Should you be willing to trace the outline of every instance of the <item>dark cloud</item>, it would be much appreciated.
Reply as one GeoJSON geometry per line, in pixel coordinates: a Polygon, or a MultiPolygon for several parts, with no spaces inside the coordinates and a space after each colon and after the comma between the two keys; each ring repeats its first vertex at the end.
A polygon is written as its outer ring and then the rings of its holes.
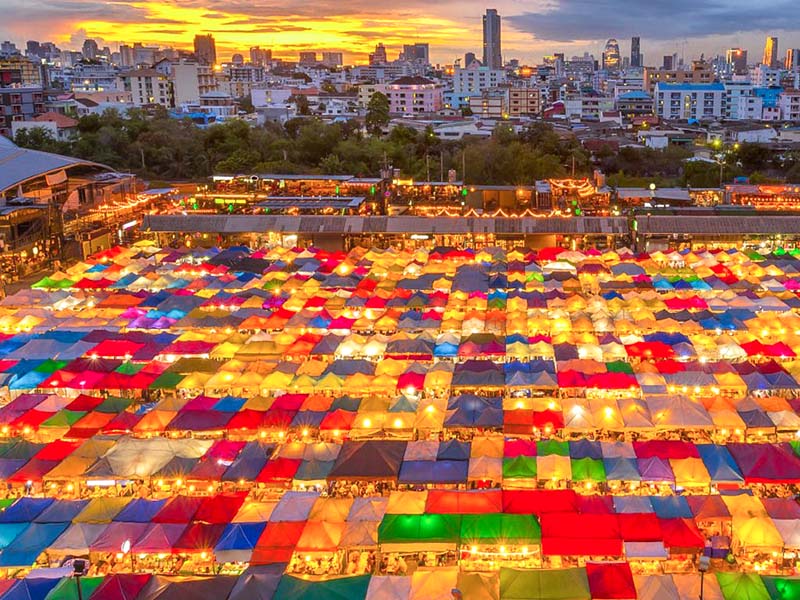
{"type": "Polygon", "coordinates": [[[652,0],[648,2],[625,0],[558,0],[557,5],[539,12],[528,12],[504,17],[515,29],[533,34],[537,39],[562,42],[599,39],[613,35],[634,34],[656,40],[669,40],[746,32],[783,30],[798,27],[798,21],[787,20],[787,15],[798,14],[795,0],[777,0],[767,5],[757,1],[732,0],[728,2],[685,0],[652,0]]]}

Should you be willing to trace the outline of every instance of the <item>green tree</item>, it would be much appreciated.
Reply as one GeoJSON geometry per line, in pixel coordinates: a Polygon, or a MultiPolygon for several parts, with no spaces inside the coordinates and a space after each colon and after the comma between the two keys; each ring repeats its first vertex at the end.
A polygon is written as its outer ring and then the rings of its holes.
{"type": "Polygon", "coordinates": [[[389,112],[390,106],[388,97],[384,94],[376,91],[373,94],[367,106],[367,110],[365,120],[367,131],[374,135],[380,134],[382,130],[389,122],[389,112]]]}
{"type": "Polygon", "coordinates": [[[71,144],[68,142],[63,142],[56,139],[50,130],[43,127],[21,128],[14,138],[14,142],[21,147],[36,150],[60,154],[68,154],[71,150],[71,144]]]}
{"type": "Polygon", "coordinates": [[[303,95],[295,95],[292,97],[296,106],[298,115],[306,116],[310,114],[310,109],[308,99],[303,95]]]}

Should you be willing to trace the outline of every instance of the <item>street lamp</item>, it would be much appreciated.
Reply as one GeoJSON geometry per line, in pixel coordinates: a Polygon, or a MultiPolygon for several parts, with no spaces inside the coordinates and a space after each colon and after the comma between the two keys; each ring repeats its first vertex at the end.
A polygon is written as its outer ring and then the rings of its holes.
{"type": "Polygon", "coordinates": [[[87,568],[87,561],[83,559],[74,559],[72,563],[73,569],[73,574],[76,581],[78,600],[83,600],[82,591],[80,583],[80,578],[86,574],[87,568]]]}
{"type": "Polygon", "coordinates": [[[701,578],[700,583],[700,594],[699,596],[700,600],[704,600],[704,579],[705,573],[709,570],[710,564],[710,557],[704,554],[700,556],[698,563],[698,569],[700,573],[701,578]]]}

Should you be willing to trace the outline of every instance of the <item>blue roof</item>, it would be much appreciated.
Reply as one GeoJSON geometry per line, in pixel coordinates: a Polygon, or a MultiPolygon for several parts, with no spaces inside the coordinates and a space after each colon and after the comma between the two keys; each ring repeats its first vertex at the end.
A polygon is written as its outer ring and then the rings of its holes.
{"type": "Polygon", "coordinates": [[[665,91],[724,91],[726,87],[721,83],[705,83],[701,84],[693,83],[671,83],[659,82],[656,84],[658,90],[665,91]]]}
{"type": "Polygon", "coordinates": [[[650,95],[643,91],[629,91],[617,97],[618,100],[647,100],[652,99],[650,95]]]}

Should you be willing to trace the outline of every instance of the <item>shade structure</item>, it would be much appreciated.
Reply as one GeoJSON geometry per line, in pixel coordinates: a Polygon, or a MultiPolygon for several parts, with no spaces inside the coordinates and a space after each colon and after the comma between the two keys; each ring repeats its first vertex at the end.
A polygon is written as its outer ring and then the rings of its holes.
{"type": "Polygon", "coordinates": [[[176,577],[154,576],[142,588],[137,598],[154,600],[159,599],[165,600],[182,598],[189,600],[212,597],[227,597],[238,578],[230,576],[204,577],[176,577]]]}
{"type": "Polygon", "coordinates": [[[411,576],[373,576],[370,581],[366,596],[366,600],[406,600],[410,597],[411,591],[411,576]]]}
{"type": "Polygon", "coordinates": [[[382,521],[378,531],[380,544],[384,547],[392,548],[406,544],[413,544],[414,549],[455,547],[460,538],[461,519],[459,515],[437,515],[433,514],[413,515],[399,515],[386,515],[382,521]]]}
{"type": "Polygon", "coordinates": [[[499,513],[495,514],[475,515],[462,515],[460,537],[463,544],[474,544],[503,545],[508,544],[529,545],[538,544],[541,540],[541,530],[535,517],[527,515],[519,515],[499,513]]]}
{"type": "Polygon", "coordinates": [[[273,598],[283,600],[306,599],[316,599],[347,600],[353,598],[362,598],[366,596],[370,581],[370,576],[344,577],[322,581],[311,581],[290,576],[283,576],[273,598]]]}
{"type": "MultiPolygon", "coordinates": [[[[331,574],[311,574],[334,555],[455,550],[460,572],[420,565],[432,574],[375,587],[395,596],[449,595],[443,581],[467,588],[467,568],[504,546],[513,548],[504,562],[603,560],[606,573],[590,579],[591,596],[630,594],[629,578],[614,579],[610,558],[649,563],[708,550],[715,560],[732,554],[731,573],[750,570],[749,554],[759,553],[768,573],[783,554],[799,545],[797,504],[787,495],[798,476],[800,312],[798,251],[751,252],[690,249],[637,255],[626,250],[352,249],[346,253],[311,248],[157,249],[137,245],[85,260],[0,303],[0,476],[10,488],[0,516],[0,558],[27,570],[37,558],[54,562],[69,554],[116,555],[127,540],[146,557],[136,567],[167,571],[175,556],[188,557],[186,569],[262,567],[277,590],[277,574],[302,570],[313,584],[331,574]]],[[[658,578],[637,594],[698,596],[696,575],[658,578]]],[[[160,578],[147,593],[188,596],[201,584],[160,578]]],[[[471,582],[487,598],[500,594],[498,567],[471,582]]],[[[761,578],[771,598],[791,588],[791,577],[777,583],[761,578]]],[[[717,578],[707,576],[705,596],[720,595],[717,578]]]]}
{"type": "Polygon", "coordinates": [[[240,576],[232,589],[228,598],[230,600],[271,600],[277,589],[283,574],[284,565],[278,564],[276,565],[269,565],[250,567],[240,576]]]}
{"type": "Polygon", "coordinates": [[[740,598],[743,600],[769,600],[770,596],[763,582],[759,576],[755,574],[739,573],[727,573],[721,572],[716,574],[722,593],[725,598],[740,598]]]}
{"type": "Polygon", "coordinates": [[[531,598],[539,598],[545,600],[587,600],[591,598],[588,579],[584,569],[539,570],[533,571],[527,571],[502,568],[500,572],[500,597],[504,600],[525,600],[531,598]]]}
{"type": "Polygon", "coordinates": [[[592,599],[634,599],[638,597],[630,567],[627,563],[597,563],[590,562],[585,566],[592,599]]]}

